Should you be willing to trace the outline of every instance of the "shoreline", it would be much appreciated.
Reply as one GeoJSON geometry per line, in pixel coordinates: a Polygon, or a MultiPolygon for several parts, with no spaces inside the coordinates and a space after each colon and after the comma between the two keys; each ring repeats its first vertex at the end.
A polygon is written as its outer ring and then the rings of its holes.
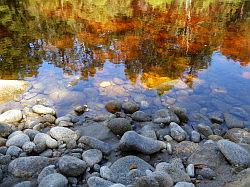
{"type": "Polygon", "coordinates": [[[194,127],[187,125],[188,117],[184,108],[174,107],[165,107],[151,114],[140,111],[140,106],[133,102],[110,101],[104,105],[109,114],[90,117],[87,106],[76,106],[71,113],[57,118],[55,108],[37,104],[23,110],[13,109],[0,114],[1,141],[0,154],[1,169],[0,173],[1,185],[6,186],[18,185],[37,186],[41,187],[50,184],[54,186],[88,186],[92,187],[103,186],[178,186],[221,186],[228,184],[239,186],[245,182],[249,185],[250,145],[250,129],[245,127],[244,122],[229,114],[221,116],[208,116],[212,124],[198,124],[194,127]],[[20,184],[21,181],[27,181],[20,184]]]}

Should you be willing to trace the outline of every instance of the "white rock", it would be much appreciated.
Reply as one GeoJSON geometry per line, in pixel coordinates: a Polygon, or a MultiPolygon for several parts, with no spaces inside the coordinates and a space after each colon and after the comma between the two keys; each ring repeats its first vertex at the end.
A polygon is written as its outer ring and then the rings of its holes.
{"type": "Polygon", "coordinates": [[[195,173],[194,169],[194,165],[193,164],[189,164],[186,169],[187,173],[190,177],[194,177],[195,174],[194,171],[195,173]]]}
{"type": "Polygon", "coordinates": [[[23,116],[22,112],[19,110],[11,110],[7,111],[0,115],[0,122],[13,123],[18,122],[22,120],[23,116]]]}
{"type": "Polygon", "coordinates": [[[42,105],[36,105],[32,107],[33,112],[37,113],[38,114],[48,114],[55,115],[56,113],[57,112],[53,109],[42,105]]]}
{"type": "Polygon", "coordinates": [[[78,138],[78,134],[70,129],[63,127],[54,127],[50,129],[50,133],[51,137],[52,137],[59,141],[68,142],[71,140],[75,140],[75,142],[78,138]]]}

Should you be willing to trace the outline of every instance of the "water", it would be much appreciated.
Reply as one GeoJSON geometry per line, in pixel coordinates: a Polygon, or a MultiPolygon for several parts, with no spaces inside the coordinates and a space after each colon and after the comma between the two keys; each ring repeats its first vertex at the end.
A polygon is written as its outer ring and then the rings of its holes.
{"type": "Polygon", "coordinates": [[[194,122],[200,117],[216,112],[228,112],[246,121],[250,121],[250,33],[250,1],[242,0],[141,0],[101,0],[97,1],[85,0],[24,0],[6,1],[2,0],[0,4],[0,79],[19,79],[29,81],[34,86],[23,97],[20,103],[24,105],[34,103],[35,100],[44,98],[56,107],[60,116],[72,110],[73,106],[80,104],[88,104],[92,112],[104,112],[104,103],[111,99],[128,100],[133,100],[141,105],[142,110],[150,112],[169,105],[178,105],[186,108],[191,117],[190,123],[194,122]]]}

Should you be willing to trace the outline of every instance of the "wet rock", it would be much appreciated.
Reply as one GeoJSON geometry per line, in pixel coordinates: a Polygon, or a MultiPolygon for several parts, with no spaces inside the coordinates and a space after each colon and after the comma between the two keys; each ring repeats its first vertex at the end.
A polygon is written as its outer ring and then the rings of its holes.
{"type": "Polygon", "coordinates": [[[183,130],[179,125],[174,122],[171,122],[170,125],[170,129],[171,137],[175,140],[179,142],[180,142],[186,139],[187,135],[186,131],[183,130]]]}
{"type": "Polygon", "coordinates": [[[52,137],[59,141],[68,142],[71,140],[77,140],[78,138],[78,137],[77,133],[73,131],[70,129],[63,127],[54,127],[50,129],[50,133],[51,137],[52,137]]]}
{"type": "Polygon", "coordinates": [[[213,131],[212,131],[211,127],[201,124],[200,124],[196,127],[198,132],[206,137],[210,136],[208,135],[213,135],[213,131]]]}
{"type": "Polygon", "coordinates": [[[2,137],[6,137],[10,135],[13,131],[10,125],[6,123],[0,122],[0,136],[2,137]]]}
{"type": "Polygon", "coordinates": [[[188,118],[186,110],[183,108],[178,107],[174,106],[175,107],[171,107],[171,111],[172,111],[177,115],[181,122],[182,122],[186,123],[188,120],[188,118]]]}
{"type": "Polygon", "coordinates": [[[140,108],[136,103],[130,102],[126,101],[128,102],[124,102],[122,105],[122,108],[124,112],[128,114],[132,114],[140,109],[140,108]]]}
{"type": "Polygon", "coordinates": [[[148,170],[154,171],[154,168],[146,162],[143,160],[135,156],[127,156],[119,159],[111,165],[110,169],[112,174],[111,177],[111,179],[113,182],[125,184],[126,185],[131,184],[135,181],[135,177],[139,177],[144,176],[146,175],[145,171],[148,170]],[[136,170],[136,174],[134,177],[133,173],[133,170],[136,170]]]}
{"type": "Polygon", "coordinates": [[[197,169],[196,171],[196,175],[201,175],[204,179],[208,179],[211,180],[215,178],[216,176],[215,170],[214,172],[212,169],[211,169],[207,167],[204,168],[200,169],[197,169]]]}
{"type": "Polygon", "coordinates": [[[24,178],[35,177],[40,173],[43,168],[55,162],[53,161],[55,160],[44,157],[36,156],[31,156],[29,157],[21,157],[14,160],[9,164],[8,168],[9,172],[15,176],[16,177],[24,178]]]}
{"type": "Polygon", "coordinates": [[[224,136],[225,139],[229,139],[229,140],[234,142],[237,143],[245,143],[250,144],[250,132],[247,131],[243,129],[236,128],[232,128],[231,130],[230,128],[224,136]]]}
{"type": "Polygon", "coordinates": [[[180,121],[176,114],[170,110],[168,109],[163,109],[159,110],[155,112],[153,122],[156,123],[170,124],[171,122],[180,123],[180,121]]]}
{"type": "Polygon", "coordinates": [[[6,146],[16,146],[21,148],[24,144],[24,143],[29,142],[30,142],[30,138],[25,134],[24,133],[21,133],[17,134],[14,136],[9,135],[12,137],[8,139],[6,143],[6,146]]]}
{"type": "Polygon", "coordinates": [[[223,123],[224,119],[222,117],[220,113],[213,113],[209,115],[209,118],[212,123],[215,123],[219,124],[223,123]]]}
{"type": "Polygon", "coordinates": [[[225,164],[226,164],[224,157],[215,144],[207,144],[201,146],[188,158],[187,162],[188,164],[199,165],[204,165],[209,167],[210,168],[214,169],[219,167],[220,165],[225,164]]]}
{"type": "Polygon", "coordinates": [[[249,151],[245,149],[241,146],[233,142],[226,140],[222,140],[218,141],[218,146],[220,150],[227,159],[232,165],[249,166],[250,164],[250,153],[249,151]]]}
{"type": "Polygon", "coordinates": [[[14,187],[32,187],[33,186],[31,181],[24,181],[22,182],[21,182],[15,185],[14,187]]]}
{"type": "Polygon", "coordinates": [[[82,143],[90,147],[90,148],[97,149],[104,153],[105,154],[109,154],[111,152],[112,148],[110,145],[104,142],[92,137],[86,136],[82,136],[78,141],[78,143],[82,143]]]}
{"type": "Polygon", "coordinates": [[[230,114],[226,113],[225,112],[224,116],[226,124],[229,129],[234,128],[243,128],[245,127],[244,122],[230,114]]]}
{"type": "Polygon", "coordinates": [[[100,150],[94,149],[90,149],[86,151],[82,154],[82,156],[83,160],[87,162],[87,164],[91,167],[98,163],[102,160],[102,152],[100,150]]]}
{"type": "Polygon", "coordinates": [[[144,112],[140,111],[137,111],[132,114],[132,119],[135,121],[139,122],[143,122],[150,121],[150,119],[149,115],[144,112]]]}
{"type": "Polygon", "coordinates": [[[13,123],[21,121],[23,117],[23,114],[22,114],[21,110],[10,110],[5,112],[1,114],[0,115],[0,122],[11,123],[13,123]]]}
{"type": "Polygon", "coordinates": [[[201,138],[200,134],[196,131],[192,131],[191,134],[191,141],[195,143],[199,143],[201,138]]]}
{"type": "Polygon", "coordinates": [[[55,139],[51,138],[48,134],[42,133],[38,133],[34,138],[34,143],[37,144],[45,144],[48,148],[52,148],[53,149],[58,147],[58,143],[55,139]]]}
{"type": "Polygon", "coordinates": [[[7,150],[6,155],[9,155],[13,157],[17,157],[15,158],[20,157],[18,156],[22,153],[22,149],[18,147],[14,146],[10,146],[7,150]]]}
{"type": "Polygon", "coordinates": [[[114,118],[109,121],[107,125],[110,130],[116,135],[120,135],[121,136],[126,132],[131,130],[132,128],[129,120],[124,118],[114,118]]]}
{"type": "Polygon", "coordinates": [[[88,186],[91,187],[109,187],[114,184],[115,183],[113,183],[110,181],[103,179],[99,177],[93,176],[94,177],[90,177],[87,181],[88,186]]]}
{"type": "Polygon", "coordinates": [[[106,110],[111,113],[113,113],[120,112],[122,108],[122,106],[121,102],[117,101],[109,101],[105,106],[106,110]]]}
{"type": "Polygon", "coordinates": [[[48,114],[55,115],[56,113],[57,112],[53,109],[52,108],[41,105],[36,105],[32,107],[33,112],[37,113],[38,114],[48,114]]]}
{"type": "Polygon", "coordinates": [[[52,174],[57,173],[56,168],[55,170],[55,165],[50,165],[46,167],[39,173],[41,174],[39,174],[37,179],[38,183],[40,183],[42,179],[48,175],[52,174]]]}
{"type": "Polygon", "coordinates": [[[64,156],[60,158],[58,162],[59,169],[61,172],[67,176],[78,176],[84,173],[84,172],[87,168],[87,164],[86,162],[79,159],[75,157],[71,156],[64,156]]]}
{"type": "Polygon", "coordinates": [[[68,182],[67,178],[63,176],[64,175],[57,173],[53,173],[55,174],[51,174],[44,177],[39,184],[39,186],[37,187],[49,187],[47,186],[56,187],[66,187],[68,186],[68,182]]]}
{"type": "Polygon", "coordinates": [[[138,134],[134,131],[127,131],[122,137],[120,141],[120,149],[123,151],[137,151],[141,152],[145,154],[152,154],[157,152],[161,150],[162,149],[166,148],[166,147],[165,143],[160,141],[154,140],[150,138],[145,137],[138,134]]]}
{"type": "Polygon", "coordinates": [[[183,181],[190,182],[191,180],[189,176],[186,172],[181,160],[179,158],[175,158],[171,160],[170,161],[169,163],[163,162],[156,165],[156,171],[159,171],[167,173],[170,175],[174,182],[175,183],[183,181]]]}
{"type": "Polygon", "coordinates": [[[179,182],[173,187],[194,187],[196,186],[192,183],[186,182],[179,182]]]}
{"type": "Polygon", "coordinates": [[[76,106],[74,109],[74,111],[77,112],[75,113],[79,115],[85,113],[83,112],[88,111],[88,106],[86,105],[82,106],[76,106]]]}

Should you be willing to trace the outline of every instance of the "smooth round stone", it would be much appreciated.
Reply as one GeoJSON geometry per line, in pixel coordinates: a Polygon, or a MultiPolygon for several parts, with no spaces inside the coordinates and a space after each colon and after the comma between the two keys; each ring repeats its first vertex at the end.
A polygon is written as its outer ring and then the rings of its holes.
{"type": "Polygon", "coordinates": [[[20,157],[18,156],[22,153],[22,149],[18,147],[14,146],[10,146],[7,150],[6,155],[9,155],[13,157],[20,157]]]}
{"type": "Polygon", "coordinates": [[[105,179],[110,180],[111,180],[111,177],[112,173],[109,167],[105,166],[102,166],[100,169],[100,176],[105,179]]]}
{"type": "Polygon", "coordinates": [[[56,113],[57,112],[53,109],[42,105],[36,105],[32,107],[33,112],[37,113],[38,114],[48,114],[55,115],[56,113]]]}
{"type": "Polygon", "coordinates": [[[20,110],[10,110],[5,112],[1,114],[0,115],[0,122],[11,123],[13,123],[21,121],[23,117],[22,111],[20,110]]]}
{"type": "Polygon", "coordinates": [[[30,142],[30,138],[25,134],[24,133],[20,133],[14,136],[10,136],[12,137],[8,139],[6,143],[6,146],[14,146],[21,147],[25,144],[23,143],[30,142]]]}
{"type": "Polygon", "coordinates": [[[39,173],[41,174],[39,174],[37,179],[38,183],[40,183],[42,179],[48,175],[52,174],[57,173],[56,168],[55,170],[55,165],[50,165],[46,167],[39,173]]]}
{"type": "Polygon", "coordinates": [[[200,124],[196,127],[198,132],[206,137],[211,136],[209,135],[213,135],[213,131],[212,131],[211,127],[201,124],[200,124]]]}
{"type": "Polygon", "coordinates": [[[50,133],[51,137],[52,137],[59,141],[68,142],[71,140],[77,140],[78,138],[78,137],[77,133],[73,131],[70,129],[63,127],[54,127],[50,129],[50,133]]]}
{"type": "Polygon", "coordinates": [[[186,131],[183,130],[179,125],[174,122],[171,122],[170,125],[170,129],[171,137],[175,140],[179,142],[184,141],[186,139],[187,135],[186,131]]]}
{"type": "Polygon", "coordinates": [[[36,143],[31,142],[27,142],[23,144],[25,145],[22,146],[23,151],[25,151],[27,153],[31,153],[34,149],[36,145],[34,144],[36,143]]]}
{"type": "Polygon", "coordinates": [[[82,158],[83,160],[87,162],[87,164],[91,167],[98,163],[102,160],[102,152],[100,150],[94,149],[90,149],[88,150],[84,152],[83,151],[82,158]]]}
{"type": "Polygon", "coordinates": [[[136,103],[127,101],[128,102],[124,102],[122,105],[122,109],[123,109],[125,113],[130,114],[132,114],[140,109],[140,108],[136,103]]]}
{"type": "Polygon", "coordinates": [[[150,121],[150,119],[149,115],[144,112],[140,111],[137,111],[132,114],[132,118],[134,121],[143,122],[150,121]]]}
{"type": "Polygon", "coordinates": [[[89,187],[109,187],[114,184],[113,182],[106,180],[102,178],[95,176],[91,176],[93,177],[88,178],[87,183],[89,187]]]}
{"type": "Polygon", "coordinates": [[[68,179],[64,176],[63,175],[58,173],[53,173],[55,174],[51,174],[44,177],[39,184],[39,186],[37,187],[67,187],[68,185],[68,179]]]}
{"type": "Polygon", "coordinates": [[[192,131],[191,134],[191,141],[195,143],[199,143],[201,138],[200,134],[196,131],[192,131]]]}
{"type": "Polygon", "coordinates": [[[106,110],[111,113],[113,113],[120,112],[122,107],[122,104],[118,101],[114,101],[116,100],[112,101],[109,101],[105,106],[106,110]]]}
{"type": "Polygon", "coordinates": [[[115,135],[120,135],[120,136],[124,134],[126,132],[132,130],[132,128],[131,124],[129,120],[124,118],[115,118],[108,121],[107,126],[115,135]]]}
{"type": "Polygon", "coordinates": [[[13,131],[10,125],[6,123],[2,122],[0,122],[0,136],[2,137],[6,137],[10,135],[13,131]]]}
{"type": "Polygon", "coordinates": [[[187,173],[190,177],[194,177],[195,173],[194,166],[193,164],[189,164],[186,169],[187,173]]]}

